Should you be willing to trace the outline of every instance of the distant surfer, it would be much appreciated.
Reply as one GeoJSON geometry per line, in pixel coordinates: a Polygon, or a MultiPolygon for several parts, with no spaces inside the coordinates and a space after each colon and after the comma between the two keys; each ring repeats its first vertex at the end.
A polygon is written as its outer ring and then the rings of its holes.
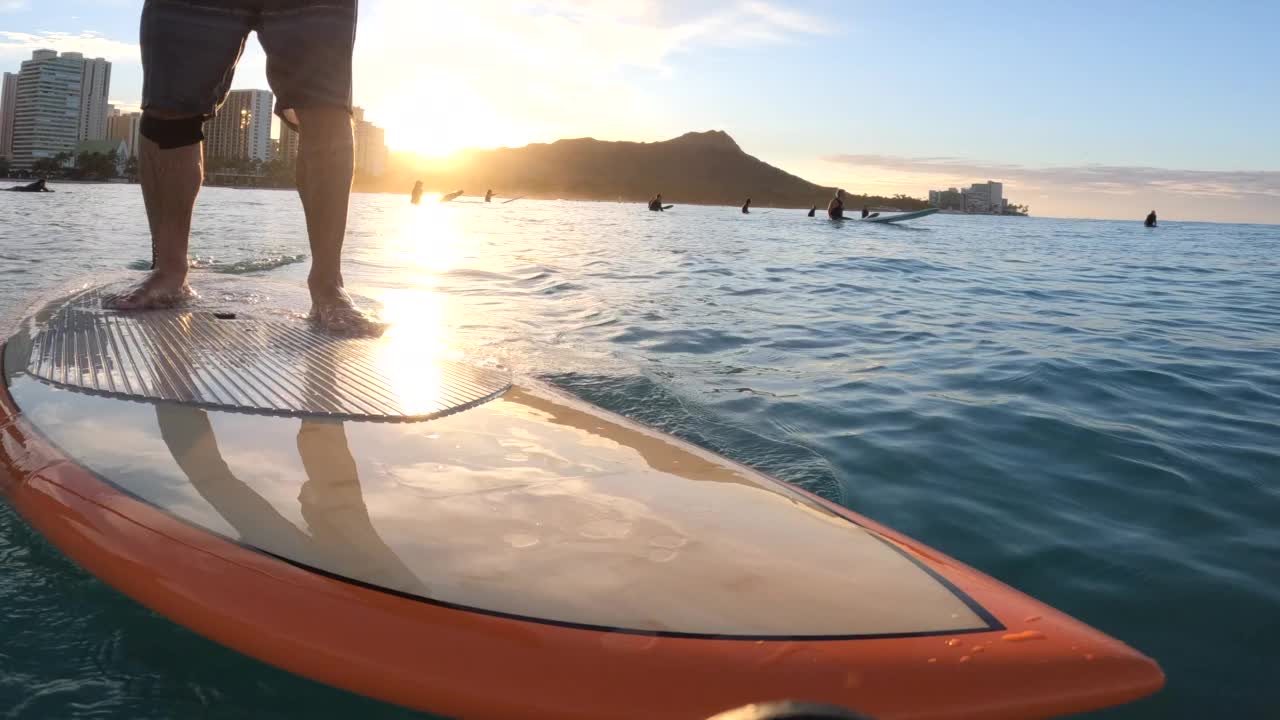
{"type": "Polygon", "coordinates": [[[861,211],[861,218],[865,219],[870,215],[869,208],[866,206],[864,206],[861,211]]]}
{"type": "Polygon", "coordinates": [[[419,180],[414,183],[411,193],[411,203],[415,204],[419,204],[423,193],[423,182],[419,180]]]}
{"type": "Polygon", "coordinates": [[[484,202],[488,203],[492,201],[491,200],[494,194],[492,189],[487,189],[484,199],[484,202]]]}
{"type": "Polygon", "coordinates": [[[827,210],[829,218],[834,219],[843,219],[844,215],[844,191],[838,188],[835,194],[829,203],[827,210]]]}
{"type": "Polygon", "coordinates": [[[15,186],[6,189],[9,191],[20,192],[54,192],[46,187],[46,178],[40,178],[30,184],[15,186]]]}
{"type": "Polygon", "coordinates": [[[808,213],[808,217],[815,217],[816,215],[816,205],[811,207],[810,211],[808,213]]]}
{"type": "Polygon", "coordinates": [[[465,191],[460,189],[456,191],[449,193],[445,195],[440,198],[440,202],[450,202],[463,195],[465,191]]]}
{"type": "Polygon", "coordinates": [[[1153,209],[1146,218],[1144,223],[1145,227],[1152,228],[1157,227],[1157,214],[1153,209]]]}
{"type": "Polygon", "coordinates": [[[749,214],[750,211],[751,199],[747,198],[744,204],[741,209],[742,214],[749,214]]]}
{"type": "Polygon", "coordinates": [[[659,212],[664,211],[662,194],[658,193],[649,203],[647,208],[651,211],[655,211],[659,212]]]}
{"type": "Polygon", "coordinates": [[[210,3],[204,0],[170,0],[142,5],[140,39],[144,76],[137,163],[152,240],[152,272],[138,285],[104,300],[105,308],[133,311],[177,306],[196,296],[187,282],[189,267],[188,250],[193,208],[202,183],[202,126],[224,102],[250,22],[255,25],[271,68],[269,83],[277,101],[276,114],[300,136],[296,173],[312,260],[307,282],[311,301],[310,318],[320,329],[340,335],[379,335],[386,327],[359,309],[344,287],[341,263],[354,167],[354,146],[351,97],[352,51],[356,22],[356,3],[289,3],[288,11],[255,11],[251,22],[240,7],[251,7],[246,3],[210,3]]]}

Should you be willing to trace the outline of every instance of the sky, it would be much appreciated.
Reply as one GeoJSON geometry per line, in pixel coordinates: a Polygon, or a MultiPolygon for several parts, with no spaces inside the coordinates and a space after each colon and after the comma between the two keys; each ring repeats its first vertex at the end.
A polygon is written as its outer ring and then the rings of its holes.
{"type": "MultiPolygon", "coordinates": [[[[1043,216],[1135,219],[1155,207],[1163,219],[1280,223],[1280,3],[1273,0],[1074,2],[910,2],[731,0],[466,0],[362,0],[355,61],[355,101],[383,128],[391,148],[438,156],[466,147],[516,146],[568,137],[656,142],[693,130],[725,129],[746,152],[812,181],[862,193],[926,195],[928,190],[992,180],[1005,182],[1004,195],[1043,216]]],[[[38,47],[78,51],[114,61],[111,100],[126,109],[141,102],[141,74],[136,35],[142,0],[0,0],[0,70],[12,71],[38,47]]],[[[236,73],[234,88],[266,88],[264,55],[252,40],[236,73]]]]}

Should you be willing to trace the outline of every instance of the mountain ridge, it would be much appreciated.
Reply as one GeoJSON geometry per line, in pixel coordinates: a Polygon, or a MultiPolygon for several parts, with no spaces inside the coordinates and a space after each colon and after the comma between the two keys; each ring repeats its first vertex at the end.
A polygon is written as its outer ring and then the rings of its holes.
{"type": "MultiPolygon", "coordinates": [[[[535,143],[521,147],[463,151],[451,159],[447,167],[402,167],[379,179],[357,178],[357,189],[375,189],[403,193],[419,178],[429,190],[444,192],[461,188],[476,196],[491,188],[501,196],[644,202],[661,192],[667,202],[678,204],[741,205],[749,196],[756,206],[807,208],[826,205],[836,188],[819,185],[787,172],[745,152],[729,134],[722,130],[705,130],[655,142],[607,141],[589,137],[560,139],[550,143],[535,143]]],[[[861,196],[850,192],[847,207],[891,205],[900,209],[919,209],[928,205],[922,200],[906,197],[861,196]]]]}

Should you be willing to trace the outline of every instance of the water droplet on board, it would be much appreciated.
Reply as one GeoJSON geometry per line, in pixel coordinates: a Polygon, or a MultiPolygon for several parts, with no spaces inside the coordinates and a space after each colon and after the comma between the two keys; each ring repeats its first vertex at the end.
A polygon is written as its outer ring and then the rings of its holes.
{"type": "Polygon", "coordinates": [[[1031,623],[1036,622],[1042,619],[1042,616],[1038,615],[1033,615],[1026,618],[1024,622],[1031,623]]]}
{"type": "Polygon", "coordinates": [[[960,645],[961,641],[955,638],[947,640],[945,644],[950,647],[954,647],[960,645]]]}
{"type": "Polygon", "coordinates": [[[935,657],[930,657],[932,658],[928,658],[927,662],[930,664],[935,664],[939,660],[935,657]]]}
{"type": "Polygon", "coordinates": [[[965,656],[961,656],[959,660],[960,663],[966,663],[970,662],[971,658],[970,656],[966,655],[965,656]]]}
{"type": "Polygon", "coordinates": [[[1002,640],[1010,642],[1019,642],[1033,640],[1044,639],[1045,635],[1041,632],[1032,630],[1007,634],[1002,636],[1002,640]]]}
{"type": "Polygon", "coordinates": [[[972,647],[971,652],[973,654],[979,654],[985,651],[985,647],[980,645],[972,647]]]}

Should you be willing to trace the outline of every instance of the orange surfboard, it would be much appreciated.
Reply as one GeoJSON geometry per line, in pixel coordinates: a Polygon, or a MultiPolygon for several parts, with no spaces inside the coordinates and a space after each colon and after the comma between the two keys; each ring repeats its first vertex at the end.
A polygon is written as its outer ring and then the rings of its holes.
{"type": "Polygon", "coordinates": [[[1132,648],[886,527],[774,478],[541,385],[434,357],[405,357],[393,331],[381,340],[338,340],[315,334],[301,321],[226,301],[138,315],[101,311],[102,289],[86,287],[39,308],[4,345],[0,421],[0,488],[26,520],[75,561],[129,597],[219,643],[303,676],[400,705],[458,718],[701,719],[744,704],[788,699],[843,706],[873,718],[1042,718],[1134,701],[1162,687],[1159,666],[1132,648]]]}

